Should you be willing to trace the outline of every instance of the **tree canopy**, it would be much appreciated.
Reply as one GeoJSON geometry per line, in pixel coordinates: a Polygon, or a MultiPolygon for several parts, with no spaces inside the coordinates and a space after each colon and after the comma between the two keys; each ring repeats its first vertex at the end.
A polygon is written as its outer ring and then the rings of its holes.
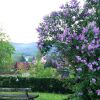
{"type": "Polygon", "coordinates": [[[12,55],[14,51],[14,49],[12,45],[11,45],[9,41],[9,37],[4,33],[0,32],[0,70],[1,68],[5,68],[5,67],[10,65],[12,62],[12,55]]]}

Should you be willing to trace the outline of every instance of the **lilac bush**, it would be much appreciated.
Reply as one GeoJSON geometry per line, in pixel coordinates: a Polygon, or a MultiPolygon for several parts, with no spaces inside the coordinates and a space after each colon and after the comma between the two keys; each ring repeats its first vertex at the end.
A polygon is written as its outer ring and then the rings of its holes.
{"type": "Polygon", "coordinates": [[[84,4],[83,8],[80,7],[79,2],[76,1],[78,0],[71,0],[70,2],[65,4],[60,7],[61,9],[60,11],[51,13],[51,14],[45,17],[43,23],[40,23],[39,28],[37,29],[40,35],[39,47],[42,53],[46,54],[52,47],[56,47],[61,56],[63,60],[63,61],[59,63],[60,62],[56,61],[56,65],[59,67],[64,67],[67,66],[70,70],[74,70],[76,83],[73,87],[74,94],[72,95],[70,99],[73,100],[85,100],[83,99],[90,100],[94,100],[100,97],[100,81],[99,76],[100,78],[99,72],[100,74],[100,1],[98,0],[86,0],[85,4],[84,4]],[[66,61],[68,61],[67,65],[66,62],[66,61]],[[63,62],[63,66],[62,65],[63,62]]]}

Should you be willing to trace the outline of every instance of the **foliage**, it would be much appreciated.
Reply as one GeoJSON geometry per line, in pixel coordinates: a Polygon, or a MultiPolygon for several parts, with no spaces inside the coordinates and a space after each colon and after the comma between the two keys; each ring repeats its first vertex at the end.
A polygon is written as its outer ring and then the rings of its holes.
{"type": "Polygon", "coordinates": [[[13,46],[9,43],[8,36],[4,33],[0,32],[0,69],[2,70],[3,69],[7,69],[7,66],[10,66],[12,62],[12,55],[14,51],[14,50],[13,46]]]}
{"type": "Polygon", "coordinates": [[[42,92],[48,92],[63,93],[69,93],[73,92],[69,89],[69,85],[67,86],[66,87],[64,86],[68,84],[66,84],[66,80],[64,81],[65,80],[61,80],[53,78],[41,78],[27,77],[28,78],[22,77],[13,77],[10,76],[6,77],[0,77],[0,87],[4,87],[7,88],[5,87],[10,88],[32,88],[32,92],[33,91],[37,92],[35,91],[42,92]]]}
{"type": "Polygon", "coordinates": [[[51,14],[45,17],[42,24],[41,22],[37,30],[39,32],[40,38],[38,45],[42,53],[44,54],[48,53],[48,52],[52,47],[56,47],[60,54],[62,59],[60,63],[57,60],[56,62],[57,67],[59,68],[67,66],[69,70],[73,69],[75,73],[75,80],[77,80],[77,81],[73,89],[75,93],[73,94],[75,95],[71,96],[71,100],[83,100],[85,99],[92,100],[96,99],[100,97],[100,86],[99,82],[100,82],[99,76],[100,70],[100,1],[98,0],[86,0],[85,4],[82,9],[79,5],[79,1],[78,3],[77,0],[71,0],[70,2],[66,4],[61,6],[61,11],[51,13],[51,14]],[[66,62],[66,61],[68,61],[67,65],[66,62]]]}
{"type": "Polygon", "coordinates": [[[31,69],[30,67],[29,72],[32,77],[43,78],[52,78],[57,76],[57,72],[55,68],[49,67],[44,67],[44,65],[40,62],[42,61],[38,61],[34,64],[31,64],[31,69]]]}

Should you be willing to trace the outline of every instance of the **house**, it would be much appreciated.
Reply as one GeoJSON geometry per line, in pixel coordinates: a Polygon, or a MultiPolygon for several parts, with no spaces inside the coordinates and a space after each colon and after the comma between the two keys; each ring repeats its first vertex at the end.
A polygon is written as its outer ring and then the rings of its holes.
{"type": "Polygon", "coordinates": [[[31,56],[23,56],[23,59],[25,59],[25,62],[24,60],[19,62],[16,62],[16,64],[14,66],[15,69],[18,70],[28,70],[29,69],[31,64],[35,64],[36,60],[35,57],[31,56]]]}

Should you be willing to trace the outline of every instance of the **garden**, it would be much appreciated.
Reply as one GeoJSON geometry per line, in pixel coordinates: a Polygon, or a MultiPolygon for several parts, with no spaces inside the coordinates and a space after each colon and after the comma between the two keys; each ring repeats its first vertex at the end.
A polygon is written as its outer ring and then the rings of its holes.
{"type": "MultiPolygon", "coordinates": [[[[61,6],[59,11],[55,11],[46,16],[44,16],[43,20],[39,25],[37,29],[37,31],[39,34],[39,39],[38,44],[39,52],[34,63],[29,63],[30,67],[28,68],[23,69],[23,65],[14,69],[14,68],[10,67],[13,63],[12,59],[11,58],[14,51],[14,49],[12,45],[7,41],[9,40],[5,40],[6,36],[4,33],[0,33],[0,66],[4,66],[0,68],[0,72],[4,71],[7,72],[11,72],[15,73],[10,75],[4,74],[6,75],[0,75],[0,96],[6,94],[6,95],[10,94],[20,96],[25,94],[26,92],[27,100],[34,100],[34,97],[30,98],[32,96],[38,96],[35,100],[100,100],[100,0],[85,0],[83,6],[81,6],[79,1],[75,0],[71,0],[65,4],[61,6]],[[22,90],[18,91],[17,90],[11,91],[14,89],[21,89],[22,87],[22,90]],[[1,88],[8,88],[7,92],[1,88]],[[25,91],[28,89],[29,89],[29,91],[25,91]],[[23,91],[23,89],[27,89],[25,90],[23,91]]],[[[10,99],[12,98],[7,98],[10,99]]]]}

